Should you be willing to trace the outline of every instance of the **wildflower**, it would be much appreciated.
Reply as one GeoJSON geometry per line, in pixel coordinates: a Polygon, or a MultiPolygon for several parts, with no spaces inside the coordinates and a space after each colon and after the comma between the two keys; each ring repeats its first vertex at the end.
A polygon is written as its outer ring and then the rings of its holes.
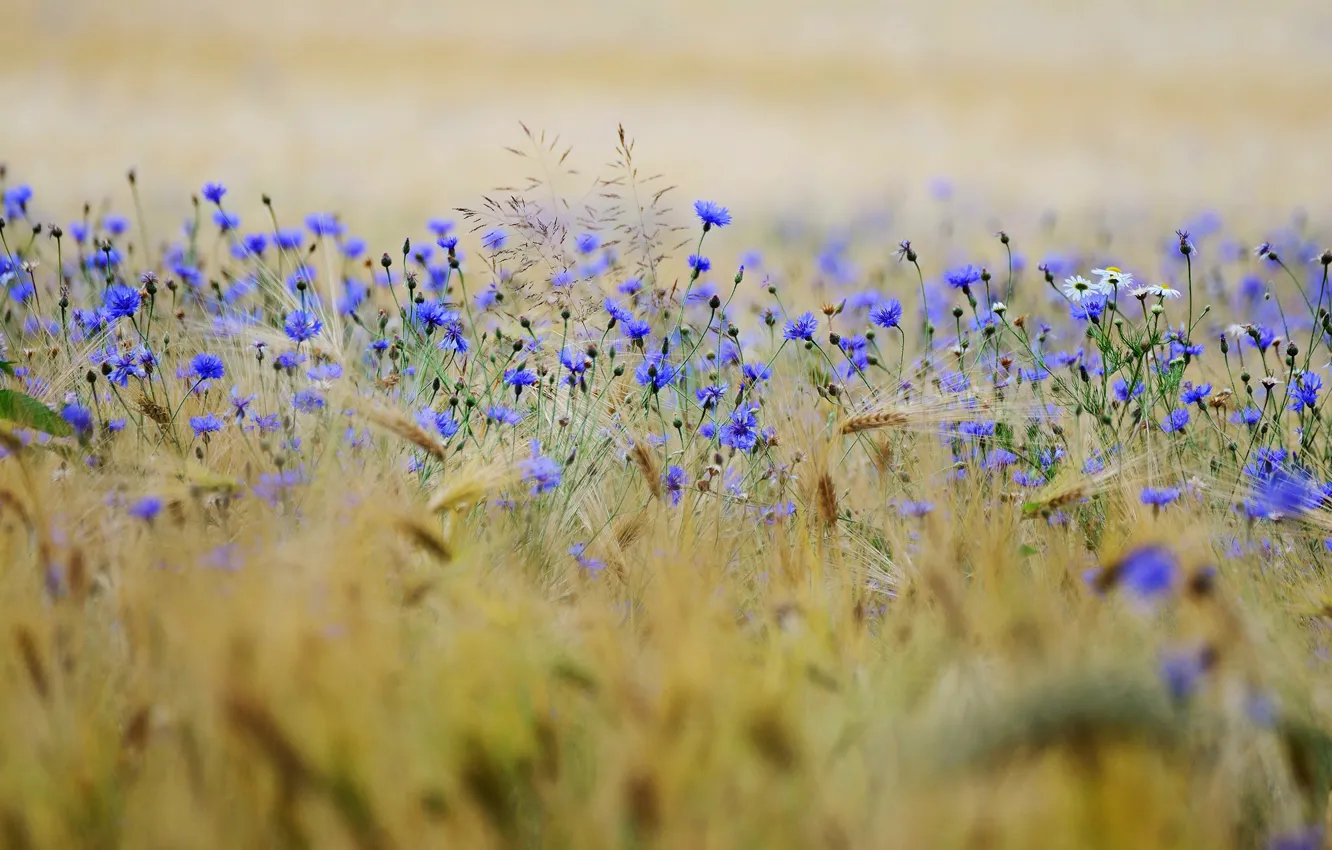
{"type": "Polygon", "coordinates": [[[223,427],[223,422],[213,414],[209,413],[205,415],[190,417],[189,422],[190,426],[196,437],[220,431],[223,427]]]}
{"type": "Polygon", "coordinates": [[[626,323],[623,332],[626,337],[633,341],[640,341],[646,338],[650,334],[652,329],[650,323],[645,320],[634,319],[626,323]]]}
{"type": "Polygon", "coordinates": [[[1202,401],[1212,392],[1212,385],[1208,382],[1195,387],[1191,382],[1185,382],[1180,398],[1181,403],[1185,405],[1197,404],[1201,405],[1202,401]]]}
{"type": "Polygon", "coordinates": [[[671,505],[677,506],[681,503],[683,489],[688,483],[688,477],[684,469],[677,465],[670,465],[662,476],[662,485],[671,505]]]}
{"type": "Polygon", "coordinates": [[[721,384],[715,384],[703,387],[695,391],[695,395],[698,402],[706,411],[718,405],[729,389],[729,384],[723,383],[721,384]]]}
{"type": "Polygon", "coordinates": [[[1322,500],[1322,492],[1305,472],[1278,466],[1268,474],[1256,476],[1252,485],[1251,516],[1276,520],[1299,516],[1318,507],[1322,500]]]}
{"type": "Polygon", "coordinates": [[[570,286],[574,281],[574,276],[572,272],[566,269],[555,274],[551,279],[551,285],[556,288],[562,288],[570,286]]]}
{"type": "Polygon", "coordinates": [[[532,457],[521,462],[523,482],[531,484],[531,494],[535,496],[559,486],[562,478],[562,469],[560,465],[550,458],[540,454],[540,445],[534,439],[531,444],[532,457]]]}
{"type": "Polygon", "coordinates": [[[163,508],[163,501],[159,496],[149,495],[141,498],[136,501],[128,508],[128,512],[131,516],[149,523],[153,521],[163,508]]]}
{"type": "Polygon", "coordinates": [[[600,237],[594,233],[586,232],[579,235],[575,238],[575,247],[578,252],[585,255],[589,254],[596,250],[600,245],[600,237]]]}
{"type": "Polygon", "coordinates": [[[1323,385],[1321,377],[1314,372],[1303,372],[1292,382],[1291,391],[1292,400],[1288,408],[1299,413],[1307,408],[1316,409],[1318,402],[1318,394],[1323,385]]]}
{"type": "Polygon", "coordinates": [[[220,209],[214,211],[212,218],[214,222],[222,233],[229,233],[239,228],[240,222],[239,216],[220,209]]]}
{"type": "Polygon", "coordinates": [[[249,406],[254,402],[257,397],[254,393],[243,397],[240,393],[239,387],[233,386],[231,390],[230,401],[234,414],[238,422],[243,421],[248,411],[249,406]]]}
{"type": "Polygon", "coordinates": [[[604,302],[604,308],[611,318],[619,322],[627,323],[633,320],[633,314],[621,306],[613,300],[608,298],[604,302]]]}
{"type": "Polygon", "coordinates": [[[1190,423],[1190,416],[1187,408],[1178,408],[1171,412],[1161,426],[1163,431],[1167,433],[1174,433],[1182,430],[1190,423]]]}
{"type": "Polygon", "coordinates": [[[695,213],[701,221],[705,232],[715,226],[719,228],[729,225],[732,221],[732,217],[728,209],[710,201],[697,200],[694,204],[695,213]]]}
{"type": "Polygon", "coordinates": [[[641,291],[643,285],[641,280],[637,278],[629,278],[618,285],[617,290],[621,295],[632,296],[641,291]]]}
{"type": "Polygon", "coordinates": [[[214,204],[220,204],[221,200],[227,194],[227,190],[222,184],[210,182],[205,184],[202,189],[202,194],[207,201],[214,204]]]}
{"type": "Polygon", "coordinates": [[[895,299],[887,299],[871,309],[869,313],[869,319],[875,325],[887,329],[899,326],[903,311],[901,303],[895,299]]]}
{"type": "Polygon", "coordinates": [[[509,369],[504,372],[503,379],[505,384],[512,387],[517,391],[520,391],[522,387],[536,384],[538,379],[535,373],[528,369],[520,367],[509,369]]]}
{"type": "Polygon", "coordinates": [[[1178,703],[1183,703],[1194,693],[1206,673],[1215,664],[1215,651],[1210,646],[1166,653],[1160,658],[1159,671],[1163,683],[1172,700],[1178,703]]]}
{"type": "Polygon", "coordinates": [[[93,430],[93,419],[92,412],[86,407],[75,402],[67,404],[63,407],[60,413],[61,418],[71,427],[79,438],[87,437],[93,430]]]}
{"type": "Polygon", "coordinates": [[[658,352],[653,352],[648,354],[635,370],[635,379],[640,386],[648,387],[655,392],[672,383],[678,375],[679,369],[670,363],[658,352]]]}
{"type": "Polygon", "coordinates": [[[981,280],[982,270],[973,265],[969,264],[964,266],[947,271],[944,276],[947,284],[953,288],[965,290],[981,280]]]}
{"type": "Polygon", "coordinates": [[[1182,229],[1177,229],[1175,233],[1179,241],[1178,248],[1180,253],[1185,256],[1196,255],[1197,251],[1196,247],[1192,241],[1190,231],[1182,229]]]}
{"type": "Polygon", "coordinates": [[[785,339],[793,341],[800,340],[811,341],[818,327],[818,320],[812,312],[806,312],[796,318],[787,321],[784,326],[783,335],[785,339]]]}
{"type": "Polygon", "coordinates": [[[515,409],[500,405],[492,405],[486,408],[485,415],[488,420],[498,424],[509,425],[517,425],[523,420],[523,413],[515,409]]]}
{"type": "Polygon", "coordinates": [[[104,311],[109,320],[133,317],[139,309],[141,302],[141,297],[138,290],[121,284],[116,284],[107,289],[104,298],[104,311]]]}
{"type": "Polygon", "coordinates": [[[507,240],[507,235],[503,230],[497,229],[488,230],[482,237],[481,242],[482,247],[487,251],[496,252],[500,251],[504,246],[507,240]]]}
{"type": "Polygon", "coordinates": [[[688,264],[691,269],[700,274],[710,271],[712,265],[710,259],[692,253],[688,258],[688,264]]]}
{"type": "Polygon", "coordinates": [[[1099,284],[1095,284],[1079,275],[1066,278],[1064,282],[1064,293],[1072,302],[1081,303],[1087,300],[1095,300],[1106,294],[1108,288],[1099,284]]]}
{"type": "Polygon", "coordinates": [[[925,500],[913,501],[908,501],[900,502],[898,510],[901,516],[911,518],[922,518],[935,510],[935,503],[925,500]]]}
{"type": "Polygon", "coordinates": [[[569,547],[568,553],[573,556],[580,566],[590,572],[598,572],[604,569],[606,565],[603,560],[589,557],[585,555],[586,548],[586,544],[581,543],[577,543],[569,547]]]}
{"type": "Polygon", "coordinates": [[[322,395],[315,391],[306,389],[295,393],[292,399],[292,407],[299,412],[309,414],[315,413],[325,406],[325,401],[322,395]]]}
{"type": "Polygon", "coordinates": [[[742,368],[742,373],[746,384],[752,385],[756,383],[769,381],[773,372],[766,365],[757,363],[745,363],[742,368]]]}
{"type": "Polygon", "coordinates": [[[313,338],[322,332],[323,324],[313,313],[301,309],[297,309],[288,314],[284,323],[284,331],[290,339],[298,344],[313,338]]]}
{"type": "Polygon", "coordinates": [[[1103,269],[1093,269],[1092,273],[1100,277],[1099,283],[1103,291],[1110,291],[1120,286],[1130,288],[1133,281],[1133,275],[1115,266],[1108,266],[1103,269]]]}
{"type": "Polygon", "coordinates": [[[1113,390],[1116,398],[1122,403],[1126,403],[1132,398],[1140,397],[1145,391],[1145,386],[1140,382],[1135,382],[1131,391],[1124,379],[1118,379],[1113,386],[1113,390]]]}
{"type": "Polygon", "coordinates": [[[748,451],[756,446],[758,441],[757,426],[758,428],[757,408],[742,407],[735,410],[720,428],[719,436],[721,444],[742,451],[748,451]]]}
{"type": "Polygon", "coordinates": [[[265,252],[268,244],[268,238],[265,234],[259,233],[252,233],[244,236],[241,240],[241,246],[247,254],[256,256],[261,255],[265,252]]]}
{"type": "Polygon", "coordinates": [[[329,237],[336,238],[343,234],[344,228],[334,215],[327,213],[316,213],[307,216],[305,220],[306,228],[317,237],[329,237]]]}
{"type": "Polygon", "coordinates": [[[191,361],[190,374],[200,381],[221,379],[226,372],[221,358],[213,354],[202,352],[195,355],[191,361]]]}
{"type": "Polygon", "coordinates": [[[1255,427],[1262,419],[1263,413],[1261,409],[1253,405],[1249,405],[1231,416],[1231,421],[1236,424],[1243,424],[1251,428],[1255,427]]]}
{"type": "Polygon", "coordinates": [[[1322,827],[1316,825],[1274,835],[1268,841],[1267,850],[1322,850],[1324,844],[1322,827]]]}
{"type": "Polygon", "coordinates": [[[1109,569],[1111,580],[1123,586],[1132,594],[1143,600],[1152,600],[1168,594],[1175,584],[1178,571],[1177,559],[1171,550],[1158,544],[1148,544],[1132,550],[1109,569]]]}
{"type": "Polygon", "coordinates": [[[1157,509],[1175,502],[1181,496],[1181,489],[1165,487],[1166,488],[1144,487],[1140,497],[1143,504],[1157,509]]]}
{"type": "Polygon", "coordinates": [[[297,229],[279,229],[274,235],[274,242],[281,250],[294,251],[300,248],[303,241],[303,234],[301,230],[297,229]]]}
{"type": "Polygon", "coordinates": [[[445,219],[436,218],[432,218],[427,221],[427,229],[431,231],[435,236],[442,239],[448,235],[455,225],[454,221],[445,219]]]}

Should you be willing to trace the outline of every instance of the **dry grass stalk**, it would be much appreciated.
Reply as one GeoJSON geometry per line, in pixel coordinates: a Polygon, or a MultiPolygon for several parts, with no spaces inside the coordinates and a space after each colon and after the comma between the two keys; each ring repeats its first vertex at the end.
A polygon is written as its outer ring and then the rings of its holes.
{"type": "Polygon", "coordinates": [[[446,459],[446,454],[442,445],[418,425],[404,414],[398,411],[375,407],[370,407],[363,410],[364,415],[374,424],[410,443],[420,448],[441,461],[446,459]]]}

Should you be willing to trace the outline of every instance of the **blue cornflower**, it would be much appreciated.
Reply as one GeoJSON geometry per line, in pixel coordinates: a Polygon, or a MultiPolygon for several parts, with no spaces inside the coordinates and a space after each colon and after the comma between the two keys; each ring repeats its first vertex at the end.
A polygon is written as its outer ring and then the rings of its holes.
{"type": "Polygon", "coordinates": [[[299,412],[309,414],[315,413],[325,406],[325,400],[321,394],[313,390],[306,389],[296,392],[292,399],[292,407],[299,412]]]}
{"type": "Polygon", "coordinates": [[[300,248],[304,239],[304,235],[302,231],[298,229],[279,229],[274,235],[274,242],[281,250],[293,251],[300,248]]]}
{"type": "Polygon", "coordinates": [[[448,410],[442,411],[433,411],[428,409],[421,412],[418,416],[418,420],[423,427],[435,429],[446,442],[458,433],[460,428],[459,424],[448,410]]]}
{"type": "Polygon", "coordinates": [[[498,252],[503,248],[507,240],[507,235],[503,230],[497,229],[492,229],[484,234],[481,239],[481,244],[484,249],[493,252],[498,252]]]}
{"type": "Polygon", "coordinates": [[[105,231],[112,236],[120,236],[129,230],[130,222],[128,218],[118,214],[109,214],[103,219],[102,226],[105,231]]]}
{"type": "Polygon", "coordinates": [[[601,242],[600,237],[593,233],[587,232],[578,235],[575,239],[575,247],[578,252],[585,255],[593,252],[600,246],[601,242]]]}
{"type": "Polygon", "coordinates": [[[632,319],[625,323],[623,334],[630,339],[634,341],[639,341],[645,339],[651,332],[652,328],[648,321],[639,319],[632,319]]]}
{"type": "Polygon", "coordinates": [[[721,444],[742,451],[748,451],[755,447],[758,441],[757,426],[758,428],[757,408],[743,408],[738,408],[729,416],[727,421],[721,426],[719,436],[721,444]]]}
{"type": "Polygon", "coordinates": [[[1140,598],[1147,600],[1161,597],[1170,592],[1175,582],[1178,569],[1177,559],[1171,550],[1161,545],[1149,544],[1137,548],[1122,557],[1111,569],[1115,581],[1140,598]]]}
{"type": "Polygon", "coordinates": [[[262,255],[268,247],[268,237],[262,233],[251,233],[242,237],[241,243],[246,252],[253,255],[262,255]]]}
{"type": "Polygon", "coordinates": [[[223,427],[223,423],[215,414],[209,413],[205,415],[190,417],[189,423],[196,437],[220,431],[223,427]]]}
{"type": "Polygon", "coordinates": [[[590,557],[585,554],[586,550],[586,544],[582,543],[577,543],[570,546],[567,551],[570,555],[574,557],[580,567],[591,572],[598,572],[604,569],[606,565],[604,561],[600,559],[590,557]]]}
{"type": "Polygon", "coordinates": [[[289,338],[298,344],[313,338],[321,333],[323,325],[316,315],[306,310],[297,309],[289,313],[284,323],[284,331],[289,338]]]}
{"type": "Polygon", "coordinates": [[[112,383],[122,387],[127,386],[129,378],[133,377],[141,379],[147,377],[147,372],[139,351],[133,352],[120,352],[110,361],[112,368],[108,378],[112,383]]]}
{"type": "Polygon", "coordinates": [[[255,400],[257,396],[255,394],[245,395],[241,395],[239,387],[233,386],[231,390],[230,398],[230,402],[235,416],[238,421],[244,420],[250,406],[255,400]]]}
{"type": "Polygon", "coordinates": [[[227,233],[236,230],[240,224],[240,219],[238,215],[219,209],[214,211],[212,218],[214,222],[222,233],[227,233]]]}
{"type": "Polygon", "coordinates": [[[290,373],[306,360],[305,355],[297,351],[290,351],[279,354],[275,359],[275,364],[278,368],[290,373]]]}
{"type": "Polygon", "coordinates": [[[715,384],[700,388],[695,391],[695,395],[699,404],[706,410],[716,406],[723,398],[729,388],[729,384],[723,383],[721,384],[715,384]]]}
{"type": "Polygon", "coordinates": [[[523,420],[523,412],[501,405],[492,405],[486,408],[485,415],[487,419],[498,424],[509,425],[517,425],[523,420]]]}
{"type": "Polygon", "coordinates": [[[624,308],[612,299],[607,298],[604,302],[604,309],[613,320],[626,323],[633,320],[633,314],[628,310],[624,308]]]}
{"type": "Polygon", "coordinates": [[[436,317],[440,331],[440,341],[435,345],[438,350],[454,352],[458,354],[464,354],[468,352],[469,348],[460,314],[455,311],[445,310],[436,317]]]}
{"type": "Polygon", "coordinates": [[[432,218],[427,221],[427,229],[438,238],[445,238],[453,229],[456,223],[451,220],[438,218],[432,218]]]}
{"type": "Polygon", "coordinates": [[[332,213],[315,213],[307,216],[305,222],[306,228],[317,237],[340,237],[344,232],[344,227],[332,213]]]}
{"type": "Polygon", "coordinates": [[[1159,663],[1159,673],[1169,695],[1177,703],[1183,703],[1194,693],[1206,673],[1215,661],[1214,652],[1208,647],[1172,651],[1163,655],[1159,663]]]}
{"type": "Polygon", "coordinates": [[[1305,472],[1277,466],[1270,473],[1256,477],[1252,485],[1252,503],[1250,512],[1252,516],[1273,519],[1299,516],[1318,507],[1322,499],[1322,491],[1305,472]]]}
{"type": "Polygon", "coordinates": [[[220,204],[221,200],[227,194],[227,189],[219,183],[210,182],[203,185],[202,194],[205,199],[211,203],[216,204],[220,204]]]}
{"type": "Polygon", "coordinates": [[[558,487],[562,479],[562,468],[557,462],[541,454],[539,442],[533,440],[531,444],[532,457],[521,462],[523,482],[531,484],[530,493],[535,496],[558,487]]]}
{"type": "Polygon", "coordinates": [[[1321,850],[1325,847],[1322,827],[1315,825],[1288,832],[1279,833],[1270,837],[1267,846],[1267,850],[1321,850]]]}
{"type": "Polygon", "coordinates": [[[1303,372],[1291,384],[1290,392],[1292,399],[1288,409],[1298,412],[1306,408],[1315,409],[1318,403],[1318,395],[1323,385],[1321,377],[1312,372],[1303,372]]]}
{"type": "Polygon", "coordinates": [[[1195,387],[1191,382],[1186,382],[1181,393],[1180,400],[1183,405],[1200,404],[1212,392],[1212,385],[1208,382],[1195,387]]]}
{"type": "Polygon", "coordinates": [[[112,320],[132,317],[139,309],[141,302],[139,290],[117,283],[106,290],[104,298],[104,311],[106,316],[112,320]]]}
{"type": "Polygon", "coordinates": [[[346,259],[351,260],[355,260],[361,257],[364,253],[367,247],[365,240],[359,237],[350,237],[341,242],[340,247],[341,252],[346,259]]]}
{"type": "Polygon", "coordinates": [[[667,386],[673,382],[679,373],[679,368],[668,361],[658,352],[650,352],[635,370],[635,380],[641,386],[647,387],[655,392],[667,386]]]}
{"type": "Polygon", "coordinates": [[[1182,491],[1178,488],[1168,488],[1144,487],[1140,497],[1143,504],[1151,506],[1156,509],[1174,503],[1180,496],[1182,491]]]}
{"type": "Polygon", "coordinates": [[[1013,481],[1020,486],[1029,487],[1036,487],[1045,483],[1045,478],[1040,472],[1019,469],[1014,471],[1013,476],[1013,481]]]}
{"type": "Polygon", "coordinates": [[[797,318],[787,321],[784,326],[783,335],[785,339],[793,341],[800,340],[811,341],[818,327],[818,320],[812,312],[806,312],[797,318]]]}
{"type": "Polygon", "coordinates": [[[69,403],[64,406],[60,413],[61,418],[72,428],[77,436],[81,438],[88,436],[93,431],[93,414],[87,407],[77,403],[69,403]]]}
{"type": "Polygon", "coordinates": [[[677,465],[669,465],[666,471],[662,476],[662,485],[672,506],[678,506],[682,498],[683,489],[688,483],[688,477],[684,469],[677,465]]]}
{"type": "Polygon", "coordinates": [[[566,269],[553,275],[550,282],[553,288],[564,288],[570,286],[574,281],[574,275],[570,270],[566,269]]]}
{"type": "Polygon", "coordinates": [[[641,279],[635,278],[629,278],[618,285],[617,290],[621,295],[632,296],[638,293],[642,290],[643,286],[641,279]]]}
{"type": "Polygon", "coordinates": [[[506,385],[513,387],[517,390],[524,386],[528,386],[536,383],[538,379],[536,374],[527,368],[512,368],[504,372],[503,380],[506,385]]]}
{"type": "Polygon", "coordinates": [[[1145,386],[1139,381],[1135,381],[1131,391],[1124,379],[1119,379],[1114,383],[1113,388],[1115,397],[1122,403],[1126,403],[1132,398],[1140,397],[1145,391],[1145,386]]]}
{"type": "Polygon", "coordinates": [[[898,509],[900,516],[911,518],[921,518],[934,511],[936,506],[932,501],[924,500],[908,500],[900,503],[898,509]]]}
{"type": "Polygon", "coordinates": [[[1182,430],[1190,423],[1190,416],[1189,411],[1185,408],[1178,408],[1171,412],[1161,426],[1163,431],[1167,433],[1174,433],[1182,430]]]}
{"type": "Polygon", "coordinates": [[[204,352],[195,355],[191,361],[190,374],[199,380],[214,380],[222,378],[226,373],[222,359],[216,355],[204,352]]]}
{"type": "Polygon", "coordinates": [[[162,498],[154,495],[149,495],[136,500],[128,509],[128,513],[132,516],[145,522],[151,523],[161,511],[164,504],[162,498]]]}
{"type": "Polygon", "coordinates": [[[899,327],[903,312],[902,304],[897,299],[887,299],[870,309],[869,318],[872,323],[885,329],[899,327]]]}
{"type": "Polygon", "coordinates": [[[742,369],[745,384],[752,385],[761,382],[766,382],[770,380],[772,375],[771,369],[766,364],[752,363],[745,363],[742,369]]]}
{"type": "Polygon", "coordinates": [[[707,272],[711,269],[712,265],[710,259],[696,254],[690,254],[687,260],[689,267],[699,274],[707,272]]]}
{"type": "Polygon", "coordinates": [[[1243,424],[1251,428],[1255,427],[1262,419],[1263,413],[1261,409],[1253,405],[1249,405],[1231,416],[1231,422],[1238,424],[1243,424]]]}
{"type": "Polygon", "coordinates": [[[981,280],[982,270],[973,265],[969,264],[964,266],[946,271],[944,278],[947,284],[956,289],[966,289],[981,280]]]}
{"type": "Polygon", "coordinates": [[[1108,301],[1107,296],[1087,294],[1080,300],[1070,302],[1070,316],[1076,320],[1083,321],[1090,321],[1099,320],[1104,314],[1108,301]]]}
{"type": "Polygon", "coordinates": [[[1017,455],[1012,452],[1002,448],[996,447],[986,454],[983,465],[987,469],[992,470],[1002,468],[1010,465],[1018,461],[1017,455]]]}
{"type": "Polygon", "coordinates": [[[723,227],[732,223],[732,217],[728,209],[710,201],[699,200],[694,203],[694,209],[696,214],[702,222],[705,232],[712,227],[723,227]]]}

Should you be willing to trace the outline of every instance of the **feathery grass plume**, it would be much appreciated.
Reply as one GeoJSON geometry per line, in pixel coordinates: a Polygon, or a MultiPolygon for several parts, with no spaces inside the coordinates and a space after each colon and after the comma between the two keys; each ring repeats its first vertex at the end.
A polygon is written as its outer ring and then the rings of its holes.
{"type": "Polygon", "coordinates": [[[431,528],[422,521],[412,516],[404,515],[398,517],[395,522],[398,529],[421,548],[440,561],[448,564],[454,560],[454,552],[450,546],[437,531],[431,528]]]}
{"type": "Polygon", "coordinates": [[[427,511],[434,514],[466,509],[513,484],[518,477],[519,471],[512,463],[494,463],[483,461],[467,464],[452,471],[431,496],[427,504],[427,511]]]}
{"type": "Polygon", "coordinates": [[[360,411],[369,421],[401,439],[414,445],[441,461],[446,460],[447,454],[442,445],[409,417],[401,411],[379,407],[365,407],[360,411]]]}
{"type": "Polygon", "coordinates": [[[658,464],[654,453],[644,440],[635,440],[629,454],[635,465],[640,471],[653,497],[660,500],[662,488],[661,478],[658,464]]]}
{"type": "Polygon", "coordinates": [[[51,683],[46,665],[38,648],[36,637],[31,629],[25,625],[19,625],[14,628],[14,638],[29,681],[33,689],[43,702],[49,702],[51,695],[51,683]]]}

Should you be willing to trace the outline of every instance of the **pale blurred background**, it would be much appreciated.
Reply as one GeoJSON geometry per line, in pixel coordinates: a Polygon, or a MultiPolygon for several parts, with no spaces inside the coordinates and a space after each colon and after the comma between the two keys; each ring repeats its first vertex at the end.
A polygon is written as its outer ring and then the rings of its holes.
{"type": "Polygon", "coordinates": [[[359,222],[407,220],[475,203],[485,190],[519,179],[528,170],[501,149],[522,142],[518,121],[561,134],[588,170],[610,160],[619,121],[637,138],[640,162],[681,184],[683,198],[712,197],[747,215],[807,208],[823,215],[887,198],[925,198],[935,176],[996,207],[1092,207],[1117,204],[1317,209],[1329,199],[1332,141],[1332,4],[1325,0],[1086,0],[1012,0],[1000,4],[953,0],[828,0],[824,2],[713,0],[643,3],[614,0],[492,0],[488,2],[309,0],[4,0],[0,82],[0,161],[37,189],[42,208],[74,210],[83,200],[124,199],[123,172],[136,165],[149,206],[178,205],[205,180],[222,180],[247,208],[266,190],[292,211],[340,209],[359,222]]]}

